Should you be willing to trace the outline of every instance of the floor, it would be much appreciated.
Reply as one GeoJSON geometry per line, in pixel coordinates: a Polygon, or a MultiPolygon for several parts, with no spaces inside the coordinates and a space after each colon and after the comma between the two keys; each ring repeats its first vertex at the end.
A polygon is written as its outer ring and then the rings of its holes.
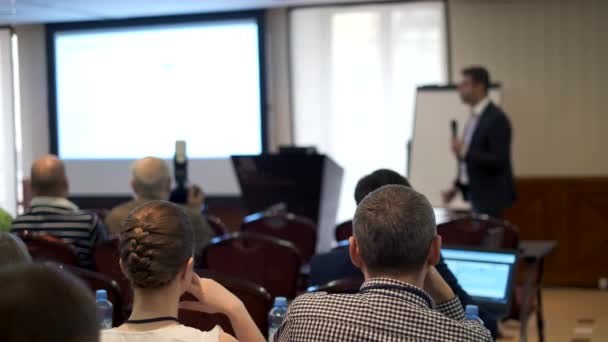
{"type": "MultiPolygon", "coordinates": [[[[608,342],[608,291],[580,289],[548,288],[543,291],[546,342],[608,342]]],[[[496,341],[503,342],[513,342],[519,340],[519,323],[514,321],[504,322],[501,327],[505,337],[496,341]]],[[[538,342],[538,336],[534,317],[530,322],[528,338],[528,342],[538,342]]]]}

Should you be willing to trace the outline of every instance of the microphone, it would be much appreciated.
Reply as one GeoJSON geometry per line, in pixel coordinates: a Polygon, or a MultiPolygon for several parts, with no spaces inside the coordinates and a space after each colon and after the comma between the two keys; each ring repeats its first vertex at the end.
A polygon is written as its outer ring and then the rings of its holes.
{"type": "Polygon", "coordinates": [[[182,204],[187,202],[187,166],[186,145],[185,141],[179,140],[181,141],[176,141],[175,149],[174,162],[174,174],[176,182],[177,187],[172,192],[170,197],[170,201],[176,203],[182,204]]]}
{"type": "Polygon", "coordinates": [[[450,123],[452,137],[453,139],[457,139],[458,137],[458,123],[456,120],[452,119],[450,123]]]}

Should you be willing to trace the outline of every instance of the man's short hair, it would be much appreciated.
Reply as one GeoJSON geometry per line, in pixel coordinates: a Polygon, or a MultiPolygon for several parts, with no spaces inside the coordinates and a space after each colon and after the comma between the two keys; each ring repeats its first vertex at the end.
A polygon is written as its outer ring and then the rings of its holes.
{"type": "Polygon", "coordinates": [[[482,84],[487,93],[490,86],[490,77],[489,73],[485,67],[479,66],[472,66],[462,70],[462,76],[469,76],[474,83],[482,84]]]}
{"type": "Polygon", "coordinates": [[[386,185],[401,185],[411,187],[411,186],[408,180],[397,172],[387,169],[379,169],[365,176],[359,180],[355,188],[355,192],[354,196],[357,204],[361,202],[366,195],[379,188],[386,185]]]}
{"type": "Polygon", "coordinates": [[[138,197],[150,200],[166,200],[166,185],[170,175],[169,167],[165,161],[161,159],[153,157],[148,157],[137,160],[132,164],[131,169],[134,190],[138,197]]]}
{"type": "Polygon", "coordinates": [[[14,266],[8,266],[0,268],[0,317],[2,317],[2,329],[0,329],[0,341],[37,341],[42,340],[51,341],[74,342],[88,341],[95,342],[99,340],[99,329],[95,303],[90,289],[86,287],[77,279],[58,267],[50,265],[38,264],[22,264],[14,266]]]}
{"type": "Polygon", "coordinates": [[[51,155],[47,155],[35,161],[31,168],[30,179],[32,191],[35,196],[59,196],[63,189],[66,179],[65,167],[62,161],[56,157],[51,155]]]}
{"type": "Polygon", "coordinates": [[[373,273],[386,274],[400,274],[420,271],[426,262],[431,242],[436,236],[436,226],[433,208],[426,198],[412,189],[402,185],[387,185],[368,194],[357,207],[353,223],[354,229],[354,236],[357,242],[362,260],[369,271],[373,273]]]}

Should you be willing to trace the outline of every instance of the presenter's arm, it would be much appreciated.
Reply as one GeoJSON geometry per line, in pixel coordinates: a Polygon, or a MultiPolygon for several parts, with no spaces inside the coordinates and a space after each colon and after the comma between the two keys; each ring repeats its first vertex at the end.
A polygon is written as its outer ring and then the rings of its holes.
{"type": "Polygon", "coordinates": [[[511,133],[511,126],[507,117],[503,114],[496,117],[490,126],[490,131],[488,135],[488,143],[489,147],[487,151],[482,151],[476,148],[470,148],[465,157],[466,161],[480,166],[485,168],[494,169],[499,169],[507,165],[510,157],[511,133]]]}

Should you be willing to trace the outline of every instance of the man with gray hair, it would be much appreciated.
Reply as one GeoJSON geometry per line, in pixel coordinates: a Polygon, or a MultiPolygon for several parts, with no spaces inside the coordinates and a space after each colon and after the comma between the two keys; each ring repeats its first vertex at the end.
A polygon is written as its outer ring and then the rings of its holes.
{"type": "MultiPolygon", "coordinates": [[[[135,195],[135,198],[112,209],[106,219],[106,224],[110,232],[114,234],[119,233],[122,228],[122,224],[130,212],[137,207],[150,200],[168,200],[171,192],[171,177],[168,165],[164,160],[154,157],[147,157],[134,162],[131,168],[132,177],[130,183],[132,189],[135,195]]],[[[191,186],[188,190],[188,195],[185,208],[191,220],[195,236],[195,243],[196,253],[199,253],[209,242],[213,236],[213,232],[206,219],[201,213],[201,209],[205,199],[204,194],[198,186],[191,186]]]]}
{"type": "Polygon", "coordinates": [[[478,322],[466,320],[462,306],[452,290],[433,266],[440,260],[441,237],[437,235],[433,209],[425,197],[410,188],[400,185],[387,185],[368,194],[357,207],[354,219],[354,231],[350,241],[349,252],[353,263],[362,270],[365,280],[358,294],[330,294],[322,292],[306,294],[297,298],[291,305],[276,338],[279,341],[449,341],[459,342],[492,341],[491,333],[478,322]]]}

